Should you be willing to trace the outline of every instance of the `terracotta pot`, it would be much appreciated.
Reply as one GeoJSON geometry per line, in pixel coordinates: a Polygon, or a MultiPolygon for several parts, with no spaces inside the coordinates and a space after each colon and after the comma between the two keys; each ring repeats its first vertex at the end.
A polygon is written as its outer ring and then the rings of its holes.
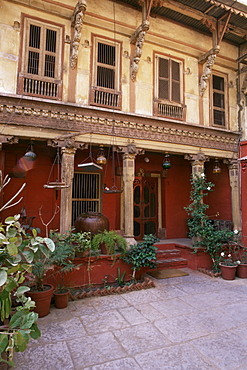
{"type": "Polygon", "coordinates": [[[78,251],[75,251],[75,256],[79,258],[82,258],[89,257],[90,253],[90,250],[86,250],[82,252],[78,251]]]}
{"type": "Polygon", "coordinates": [[[237,267],[237,276],[240,278],[247,278],[247,264],[240,263],[237,267]]]}
{"type": "Polygon", "coordinates": [[[44,286],[46,290],[42,291],[30,291],[26,293],[36,304],[36,307],[34,308],[34,312],[38,313],[39,317],[43,317],[49,314],[50,310],[50,305],[53,293],[54,288],[51,284],[47,285],[44,286]]]}
{"type": "Polygon", "coordinates": [[[234,280],[235,278],[237,267],[237,265],[233,266],[227,266],[222,264],[218,265],[220,266],[222,278],[226,280],[234,280]]]}
{"type": "Polygon", "coordinates": [[[105,243],[102,243],[100,244],[101,254],[108,255],[109,254],[106,247],[105,243]]]}
{"type": "Polygon", "coordinates": [[[55,307],[59,309],[62,309],[67,307],[68,306],[69,294],[69,290],[67,289],[62,289],[54,291],[54,295],[55,307]]]}
{"type": "Polygon", "coordinates": [[[94,212],[89,212],[80,215],[76,218],[74,226],[75,226],[76,232],[90,232],[94,235],[100,232],[105,230],[109,231],[109,222],[108,218],[104,215],[100,213],[94,212]]]}

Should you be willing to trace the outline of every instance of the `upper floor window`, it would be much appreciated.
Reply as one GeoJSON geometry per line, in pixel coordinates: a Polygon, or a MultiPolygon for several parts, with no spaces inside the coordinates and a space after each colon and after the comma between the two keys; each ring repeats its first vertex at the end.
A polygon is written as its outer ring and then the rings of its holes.
{"type": "Polygon", "coordinates": [[[18,92],[22,94],[57,99],[61,99],[62,75],[61,59],[62,51],[62,27],[57,25],[44,23],[38,20],[29,18],[24,18],[23,22],[22,45],[22,55],[20,59],[19,74],[19,83],[18,92]]]}
{"type": "Polygon", "coordinates": [[[101,106],[120,109],[121,107],[120,77],[120,62],[119,58],[120,52],[120,44],[115,42],[113,43],[102,39],[94,38],[93,65],[93,71],[90,101],[91,104],[101,106]]]}
{"type": "Polygon", "coordinates": [[[180,119],[184,119],[185,112],[185,108],[183,104],[183,92],[182,65],[182,61],[180,61],[165,57],[157,56],[156,59],[156,84],[154,106],[154,114],[180,119]]]}
{"type": "Polygon", "coordinates": [[[226,104],[225,83],[225,78],[221,76],[216,75],[212,75],[212,96],[213,118],[213,124],[216,125],[222,126],[226,126],[226,104]]]}

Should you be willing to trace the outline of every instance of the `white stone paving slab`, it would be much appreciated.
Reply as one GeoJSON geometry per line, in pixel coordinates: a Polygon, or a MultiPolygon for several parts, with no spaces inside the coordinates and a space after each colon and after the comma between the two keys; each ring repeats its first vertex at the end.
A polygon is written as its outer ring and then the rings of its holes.
{"type": "Polygon", "coordinates": [[[134,359],[130,358],[126,358],[114,361],[113,361],[98,365],[85,368],[83,369],[86,370],[130,370],[141,370],[142,368],[138,365],[134,359]]]}
{"type": "Polygon", "coordinates": [[[126,320],[119,312],[115,310],[110,310],[112,311],[97,312],[97,314],[84,316],[81,317],[81,320],[88,334],[92,334],[101,333],[109,331],[114,331],[122,328],[129,327],[130,324],[126,320]]]}

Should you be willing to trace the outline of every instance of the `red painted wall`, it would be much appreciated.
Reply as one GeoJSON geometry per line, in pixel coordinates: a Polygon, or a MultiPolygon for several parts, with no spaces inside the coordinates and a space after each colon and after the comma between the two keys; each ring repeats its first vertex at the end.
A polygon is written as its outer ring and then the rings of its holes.
{"type": "MultiPolygon", "coordinates": [[[[247,168],[245,169],[241,165],[240,169],[241,187],[241,200],[242,220],[242,240],[245,246],[247,246],[247,168]]],[[[240,158],[243,157],[247,156],[247,141],[241,143],[240,150],[240,158]]]]}

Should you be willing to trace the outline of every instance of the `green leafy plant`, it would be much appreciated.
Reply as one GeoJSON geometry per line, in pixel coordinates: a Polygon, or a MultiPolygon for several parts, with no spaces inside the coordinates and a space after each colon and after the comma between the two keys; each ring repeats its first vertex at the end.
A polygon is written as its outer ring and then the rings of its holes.
{"type": "Polygon", "coordinates": [[[237,264],[237,262],[234,257],[234,253],[233,255],[230,251],[226,252],[221,252],[220,256],[219,263],[225,266],[236,266],[237,264]]]}
{"type": "Polygon", "coordinates": [[[191,179],[191,187],[190,198],[191,202],[185,209],[190,217],[188,221],[189,235],[192,238],[195,254],[199,248],[204,248],[205,252],[208,252],[212,259],[213,263],[213,270],[218,273],[220,264],[221,254],[227,247],[236,242],[238,232],[229,230],[216,230],[212,222],[207,215],[206,210],[210,207],[202,201],[209,194],[207,193],[213,190],[214,184],[206,180],[206,175],[202,172],[200,175],[196,174],[192,174],[191,179]]]}
{"type": "Polygon", "coordinates": [[[124,277],[125,278],[126,271],[125,270],[122,274],[121,271],[120,267],[118,267],[118,274],[116,278],[116,280],[119,286],[122,287],[125,285],[124,277]]]}
{"type": "Polygon", "coordinates": [[[139,242],[135,245],[131,245],[129,250],[127,250],[126,255],[122,257],[124,261],[132,265],[132,271],[133,269],[132,278],[134,281],[136,272],[137,271],[142,267],[148,267],[152,269],[156,267],[156,252],[157,248],[154,245],[155,241],[156,242],[160,240],[153,235],[151,234],[147,235],[144,235],[144,240],[141,242],[139,242]]]}
{"type": "Polygon", "coordinates": [[[100,248],[101,244],[104,244],[108,254],[113,255],[115,255],[117,248],[121,253],[125,253],[127,245],[126,241],[122,236],[118,234],[113,230],[109,231],[105,230],[104,231],[97,234],[93,237],[92,242],[92,246],[93,250],[97,250],[100,248]]]}

